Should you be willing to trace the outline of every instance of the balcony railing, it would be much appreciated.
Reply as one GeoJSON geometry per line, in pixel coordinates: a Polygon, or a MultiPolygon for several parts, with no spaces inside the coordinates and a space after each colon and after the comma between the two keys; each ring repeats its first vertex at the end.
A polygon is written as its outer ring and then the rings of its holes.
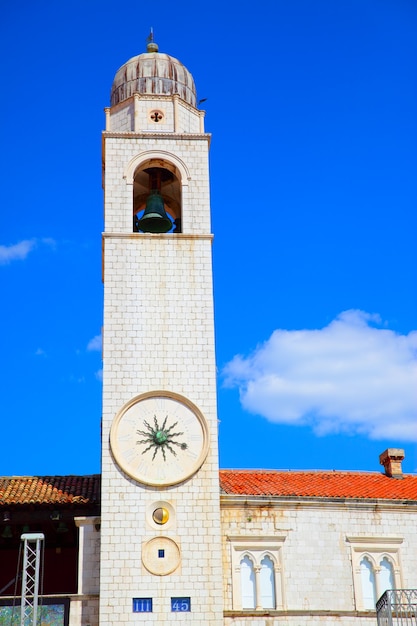
{"type": "Polygon", "coordinates": [[[378,626],[417,626],[417,589],[398,589],[396,590],[387,590],[377,602],[376,607],[378,626]]]}

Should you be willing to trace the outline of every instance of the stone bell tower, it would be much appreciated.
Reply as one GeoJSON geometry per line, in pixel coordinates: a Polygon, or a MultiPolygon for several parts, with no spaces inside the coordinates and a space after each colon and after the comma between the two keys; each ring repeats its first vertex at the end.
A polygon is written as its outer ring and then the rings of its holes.
{"type": "Polygon", "coordinates": [[[223,624],[216,396],[208,155],[210,135],[204,132],[204,112],[197,109],[195,85],[191,73],[175,58],[158,52],[158,46],[150,40],[146,52],[130,59],[116,72],[111,93],[111,106],[106,109],[106,129],[103,133],[103,180],[105,195],[105,231],[103,235],[104,318],[103,343],[102,500],[100,596],[100,625],[176,622],[216,626],[223,624]]]}

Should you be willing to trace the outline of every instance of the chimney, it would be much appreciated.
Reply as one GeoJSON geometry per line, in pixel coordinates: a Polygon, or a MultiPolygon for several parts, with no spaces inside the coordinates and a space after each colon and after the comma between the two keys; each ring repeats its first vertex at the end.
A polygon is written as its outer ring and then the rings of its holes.
{"type": "Polygon", "coordinates": [[[403,476],[401,463],[405,457],[404,449],[394,448],[389,448],[382,453],[379,457],[380,464],[384,466],[386,476],[402,480],[403,476]]]}

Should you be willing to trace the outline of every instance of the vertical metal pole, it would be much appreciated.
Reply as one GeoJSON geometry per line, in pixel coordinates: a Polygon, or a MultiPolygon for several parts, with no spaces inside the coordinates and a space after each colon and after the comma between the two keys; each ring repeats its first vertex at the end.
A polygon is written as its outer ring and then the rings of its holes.
{"type": "Polygon", "coordinates": [[[21,614],[20,626],[36,626],[37,622],[40,565],[41,555],[41,546],[44,536],[42,533],[26,533],[21,535],[21,539],[24,543],[24,553],[22,579],[21,614]]]}

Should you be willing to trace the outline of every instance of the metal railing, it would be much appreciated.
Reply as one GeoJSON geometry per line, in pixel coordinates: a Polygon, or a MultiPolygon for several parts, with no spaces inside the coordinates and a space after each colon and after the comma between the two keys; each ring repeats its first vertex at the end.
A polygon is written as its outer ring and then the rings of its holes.
{"type": "Polygon", "coordinates": [[[377,602],[376,607],[378,626],[417,626],[417,589],[397,589],[395,590],[387,590],[377,602]]]}

